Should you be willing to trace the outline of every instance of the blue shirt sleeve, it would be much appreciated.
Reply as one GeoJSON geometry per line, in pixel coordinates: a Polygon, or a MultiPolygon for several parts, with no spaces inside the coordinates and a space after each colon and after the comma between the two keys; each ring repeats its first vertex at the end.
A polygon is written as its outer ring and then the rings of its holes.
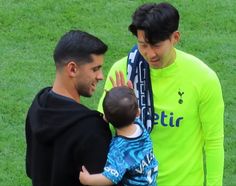
{"type": "Polygon", "coordinates": [[[102,174],[110,180],[115,184],[116,184],[122,180],[124,173],[125,175],[126,169],[126,165],[124,159],[123,151],[120,149],[119,148],[119,143],[118,143],[113,140],[110,146],[110,149],[107,157],[107,161],[105,167],[104,166],[104,171],[102,174]]]}

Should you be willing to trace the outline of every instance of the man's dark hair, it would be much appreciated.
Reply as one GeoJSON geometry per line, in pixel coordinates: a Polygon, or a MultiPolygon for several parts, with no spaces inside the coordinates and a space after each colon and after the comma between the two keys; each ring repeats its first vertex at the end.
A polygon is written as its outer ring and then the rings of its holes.
{"type": "Polygon", "coordinates": [[[134,93],[134,90],[124,86],[120,87],[115,87],[113,88],[109,91],[107,91],[105,97],[103,101],[103,108],[106,119],[116,128],[120,128],[129,125],[134,122],[138,112],[138,106],[137,99],[134,93]]]}
{"type": "Polygon", "coordinates": [[[137,35],[137,30],[143,30],[145,33],[145,37],[148,43],[152,44],[152,45],[161,41],[163,41],[170,38],[170,37],[173,32],[178,30],[179,22],[179,14],[177,9],[170,4],[168,3],[159,3],[161,4],[153,3],[148,3],[141,6],[136,10],[132,16],[132,22],[129,27],[129,29],[136,37],[137,35]]]}
{"type": "Polygon", "coordinates": [[[71,30],[62,36],[55,48],[53,58],[54,56],[54,60],[57,67],[60,67],[72,60],[79,64],[87,63],[92,62],[92,59],[91,54],[102,55],[100,54],[105,54],[108,48],[106,44],[102,41],[96,37],[86,32],[85,32],[78,30],[71,30]]]}

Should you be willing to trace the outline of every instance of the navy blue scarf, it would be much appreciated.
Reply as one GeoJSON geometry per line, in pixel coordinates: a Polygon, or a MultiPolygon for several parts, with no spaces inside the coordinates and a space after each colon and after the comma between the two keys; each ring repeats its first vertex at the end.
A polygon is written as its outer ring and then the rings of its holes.
{"type": "Polygon", "coordinates": [[[148,63],[145,60],[140,53],[136,44],[131,50],[128,55],[128,64],[127,71],[128,79],[132,81],[134,87],[135,93],[138,99],[138,103],[141,110],[141,112],[140,119],[143,121],[144,125],[149,133],[150,133],[153,127],[154,121],[154,110],[153,99],[151,83],[150,76],[150,71],[148,63]]]}

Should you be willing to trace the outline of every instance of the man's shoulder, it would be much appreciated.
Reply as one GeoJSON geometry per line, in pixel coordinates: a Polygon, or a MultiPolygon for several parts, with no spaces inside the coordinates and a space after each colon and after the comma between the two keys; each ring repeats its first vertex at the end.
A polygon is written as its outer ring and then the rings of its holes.
{"type": "Polygon", "coordinates": [[[100,138],[103,139],[111,139],[111,132],[109,126],[110,125],[106,123],[101,116],[98,116],[101,114],[90,114],[92,115],[88,115],[83,118],[80,118],[77,122],[71,129],[73,132],[71,133],[77,134],[78,138],[84,138],[91,137],[94,139],[100,138]]]}
{"type": "Polygon", "coordinates": [[[216,72],[207,64],[200,59],[190,54],[180,51],[177,52],[178,57],[177,62],[179,69],[179,73],[181,73],[181,76],[188,81],[191,81],[196,85],[203,88],[201,89],[203,90],[207,90],[214,85],[218,85],[219,81],[219,79],[216,72]]]}
{"type": "MultiPolygon", "coordinates": [[[[122,71],[125,75],[127,72],[127,56],[124,57],[115,62],[114,63],[110,69],[107,77],[111,77],[110,76],[114,78],[115,78],[115,72],[118,71],[122,71]]],[[[108,82],[108,85],[110,81],[109,78],[107,78],[106,83],[107,84],[108,82]]],[[[106,85],[105,86],[106,88],[106,85]]]]}
{"type": "Polygon", "coordinates": [[[211,76],[215,74],[214,70],[205,62],[204,62],[199,58],[191,54],[184,52],[180,50],[176,50],[177,52],[177,62],[183,66],[180,67],[185,68],[187,69],[185,70],[191,72],[189,73],[197,72],[195,73],[205,74],[206,76],[210,75],[211,76]]]}
{"type": "Polygon", "coordinates": [[[192,54],[186,52],[181,50],[176,49],[177,59],[178,60],[180,60],[185,62],[200,63],[198,62],[203,63],[205,63],[201,60],[199,60],[201,59],[197,57],[192,54]]]}
{"type": "Polygon", "coordinates": [[[127,65],[127,56],[123,57],[118,60],[112,65],[112,69],[125,69],[127,65]]]}
{"type": "Polygon", "coordinates": [[[103,118],[103,114],[95,110],[92,110],[88,109],[87,112],[87,116],[86,114],[84,118],[81,118],[81,122],[88,123],[87,125],[93,126],[97,126],[98,122],[100,124],[104,124],[106,123],[103,118]]]}

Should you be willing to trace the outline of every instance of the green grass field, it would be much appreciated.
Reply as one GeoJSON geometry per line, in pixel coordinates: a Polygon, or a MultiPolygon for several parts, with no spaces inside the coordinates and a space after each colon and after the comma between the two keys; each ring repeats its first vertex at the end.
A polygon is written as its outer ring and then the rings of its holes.
{"type": "MultiPolygon", "coordinates": [[[[108,1],[102,0],[40,0],[36,1],[32,0],[0,0],[0,117],[0,186],[30,186],[31,184],[25,174],[25,148],[24,123],[27,110],[35,94],[43,87],[52,85],[55,73],[55,71],[52,55],[53,50],[60,36],[69,30],[79,28],[94,34],[106,42],[109,46],[104,65],[104,74],[107,75],[109,69],[114,62],[120,58],[126,55],[131,47],[135,42],[135,38],[129,33],[127,28],[131,20],[131,14],[140,4],[152,1],[136,0],[122,0],[118,1],[112,0],[108,1]]],[[[235,11],[236,7],[236,0],[168,0],[179,9],[181,17],[180,29],[181,33],[181,41],[176,47],[199,57],[217,72],[222,84],[225,103],[225,157],[224,186],[236,185],[236,94],[236,15],[235,11]]],[[[100,96],[103,90],[104,81],[98,87],[95,95],[90,99],[82,99],[83,102],[92,108],[96,108],[100,96]]]]}

